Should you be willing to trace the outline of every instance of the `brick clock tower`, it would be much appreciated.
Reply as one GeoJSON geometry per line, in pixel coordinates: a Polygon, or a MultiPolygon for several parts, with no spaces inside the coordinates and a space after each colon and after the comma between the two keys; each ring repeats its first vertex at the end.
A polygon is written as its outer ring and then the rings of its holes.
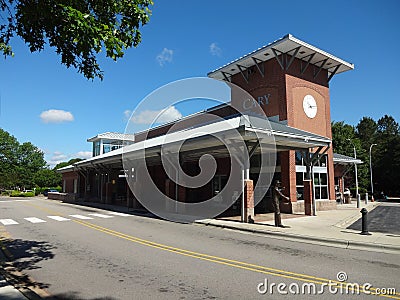
{"type": "MultiPolygon", "coordinates": [[[[328,53],[298,39],[289,34],[282,38],[218,69],[209,73],[209,77],[232,82],[250,93],[262,107],[267,115],[271,120],[284,123],[289,126],[332,139],[330,109],[329,82],[335,74],[354,69],[354,65],[344,61],[328,53]]],[[[293,150],[279,152],[280,163],[277,167],[277,173],[286,189],[285,193],[290,195],[291,205],[282,207],[282,209],[291,212],[304,211],[304,206],[303,195],[306,191],[307,185],[304,180],[306,168],[301,155],[293,150]]],[[[316,200],[317,210],[329,209],[335,206],[334,175],[332,147],[328,149],[319,149],[324,154],[314,166],[313,191],[316,200]]],[[[317,149],[310,149],[314,153],[317,149]]]]}

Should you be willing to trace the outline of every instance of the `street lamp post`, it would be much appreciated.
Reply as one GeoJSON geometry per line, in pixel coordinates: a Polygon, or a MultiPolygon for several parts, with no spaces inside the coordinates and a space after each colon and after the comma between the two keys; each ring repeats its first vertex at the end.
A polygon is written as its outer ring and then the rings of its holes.
{"type": "Polygon", "coordinates": [[[372,171],[372,160],[371,153],[372,147],[378,145],[376,144],[371,144],[371,145],[369,149],[369,155],[370,171],[370,180],[371,186],[372,200],[374,196],[373,176],[372,171]]]}
{"type": "MultiPolygon", "coordinates": [[[[358,182],[358,178],[357,165],[358,164],[354,163],[355,171],[355,175],[356,191],[357,206],[359,209],[360,204],[359,203],[359,195],[358,182]]],[[[356,161],[357,157],[356,152],[356,148],[354,144],[351,139],[346,139],[349,141],[350,141],[353,146],[354,154],[354,158],[356,161]]]]}

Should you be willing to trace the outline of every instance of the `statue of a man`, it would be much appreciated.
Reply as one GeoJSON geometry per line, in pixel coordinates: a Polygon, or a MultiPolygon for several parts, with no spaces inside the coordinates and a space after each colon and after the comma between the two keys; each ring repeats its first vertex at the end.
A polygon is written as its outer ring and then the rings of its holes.
{"type": "Polygon", "coordinates": [[[284,226],[281,221],[281,216],[279,204],[281,198],[285,199],[287,201],[285,202],[290,202],[290,198],[286,196],[280,191],[284,190],[284,187],[281,187],[281,184],[279,180],[276,180],[273,187],[272,194],[272,203],[274,211],[275,222],[275,226],[278,227],[284,227],[284,226]]]}

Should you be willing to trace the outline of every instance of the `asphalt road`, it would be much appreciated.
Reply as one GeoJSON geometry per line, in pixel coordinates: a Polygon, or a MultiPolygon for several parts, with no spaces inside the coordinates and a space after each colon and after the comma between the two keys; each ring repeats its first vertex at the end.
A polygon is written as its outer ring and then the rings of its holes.
{"type": "MultiPolygon", "coordinates": [[[[16,267],[33,278],[44,290],[57,299],[289,299],[299,286],[299,293],[305,286],[305,294],[297,295],[297,299],[371,299],[377,296],[341,294],[339,288],[336,294],[330,293],[328,287],[320,285],[330,280],[337,282],[337,273],[346,271],[348,283],[371,283],[373,293],[375,288],[395,288],[399,293],[400,261],[398,255],[364,251],[359,251],[278,240],[269,237],[194,224],[181,224],[135,215],[113,215],[108,211],[37,198],[20,201],[0,197],[0,233],[3,237],[3,244],[14,254],[16,267]],[[287,288],[281,288],[286,295],[279,292],[275,286],[264,294],[258,293],[257,286],[263,292],[266,279],[269,287],[273,284],[285,283],[287,288]],[[318,292],[324,290],[323,294],[313,296],[308,294],[306,284],[315,284],[318,292]]],[[[400,293],[393,297],[400,300],[400,293]]]]}
{"type": "MultiPolygon", "coordinates": [[[[400,207],[399,203],[382,202],[381,204],[368,213],[367,218],[368,230],[372,232],[379,232],[400,235],[400,207]]],[[[357,230],[361,228],[361,218],[347,228],[357,230]]]]}

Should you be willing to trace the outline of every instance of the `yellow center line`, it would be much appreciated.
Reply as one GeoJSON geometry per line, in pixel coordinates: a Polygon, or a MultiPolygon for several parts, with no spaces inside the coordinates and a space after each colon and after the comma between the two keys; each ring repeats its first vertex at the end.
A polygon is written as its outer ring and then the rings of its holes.
{"type": "MultiPolygon", "coordinates": [[[[342,282],[314,276],[277,269],[239,261],[192,251],[162,244],[143,239],[126,234],[82,220],[72,220],[73,222],[98,231],[132,242],[157,249],[170,252],[181,255],[207,261],[246,270],[264,274],[286,278],[309,283],[320,284],[335,284],[339,285],[342,284],[345,286],[347,282],[342,282]]],[[[400,293],[396,293],[392,295],[379,294],[375,293],[380,289],[371,287],[369,290],[371,295],[380,296],[393,299],[400,299],[400,293]]],[[[46,212],[62,216],[60,213],[31,203],[23,203],[26,204],[46,212]]],[[[368,292],[363,290],[362,285],[360,285],[360,291],[366,294],[368,292]]],[[[357,289],[348,286],[348,291],[354,291],[357,289]]]]}

